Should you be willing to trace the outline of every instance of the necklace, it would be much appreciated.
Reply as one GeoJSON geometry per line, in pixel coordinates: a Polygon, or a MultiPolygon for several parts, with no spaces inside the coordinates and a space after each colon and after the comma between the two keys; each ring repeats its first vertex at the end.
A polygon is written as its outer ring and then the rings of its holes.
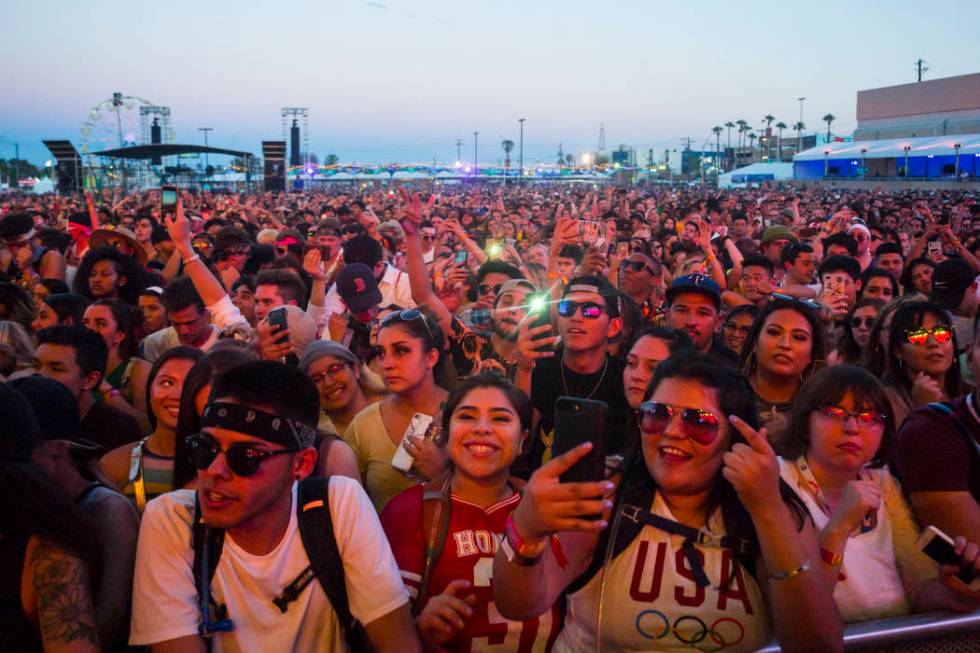
{"type": "MultiPolygon", "coordinates": [[[[608,356],[604,361],[602,372],[599,379],[591,391],[584,398],[589,400],[593,396],[600,386],[604,378],[608,365],[608,356]]],[[[565,374],[565,369],[564,365],[560,363],[562,385],[566,396],[572,396],[568,389],[565,374]]]]}

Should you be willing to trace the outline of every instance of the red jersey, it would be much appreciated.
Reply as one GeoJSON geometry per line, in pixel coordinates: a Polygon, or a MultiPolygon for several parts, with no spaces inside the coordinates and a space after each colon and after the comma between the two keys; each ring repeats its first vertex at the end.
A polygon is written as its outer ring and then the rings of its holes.
{"type": "Polygon", "coordinates": [[[508,621],[501,616],[494,605],[492,583],[493,561],[503,535],[505,520],[521,500],[518,494],[484,509],[453,494],[451,498],[450,519],[445,543],[440,557],[432,570],[426,595],[417,601],[424,565],[426,535],[423,531],[423,485],[415,485],[391,500],[381,513],[381,520],[406,587],[413,601],[424,607],[428,599],[443,592],[451,581],[461,579],[470,581],[476,598],[472,617],[467,620],[464,628],[442,648],[455,653],[489,652],[530,653],[550,650],[562,625],[558,605],[541,616],[522,622],[508,621]]]}

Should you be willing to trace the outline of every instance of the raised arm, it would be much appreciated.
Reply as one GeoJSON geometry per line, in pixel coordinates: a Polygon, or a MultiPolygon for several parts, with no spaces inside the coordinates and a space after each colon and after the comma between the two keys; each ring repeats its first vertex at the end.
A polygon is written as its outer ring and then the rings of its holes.
{"type": "MultiPolygon", "coordinates": [[[[429,280],[428,271],[424,263],[421,243],[419,237],[419,227],[422,221],[421,202],[417,192],[410,199],[405,191],[401,189],[403,203],[400,222],[406,234],[406,265],[413,299],[417,305],[429,307],[435,315],[440,327],[444,333],[451,333],[452,315],[434,291],[429,280]]],[[[435,199],[433,195],[428,202],[433,203],[435,199]]]]}

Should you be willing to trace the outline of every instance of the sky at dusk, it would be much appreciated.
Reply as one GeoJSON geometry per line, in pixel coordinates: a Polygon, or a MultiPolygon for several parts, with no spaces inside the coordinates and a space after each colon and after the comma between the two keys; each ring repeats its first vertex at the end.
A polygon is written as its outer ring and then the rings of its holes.
{"type": "MultiPolygon", "coordinates": [[[[980,72],[980,2],[799,2],[504,0],[493,1],[403,0],[292,2],[150,2],[106,0],[34,2],[5,0],[0,5],[5,64],[0,71],[0,158],[11,158],[17,141],[23,158],[39,163],[50,157],[41,138],[69,138],[79,147],[88,112],[115,91],[170,107],[176,143],[204,143],[198,127],[210,127],[209,144],[259,153],[261,139],[282,139],[280,107],[307,107],[310,114],[310,150],[321,157],[334,152],[343,162],[453,162],[456,158],[456,138],[464,139],[463,160],[473,160],[473,131],[479,131],[480,161],[498,162],[503,138],[518,141],[518,118],[525,117],[525,161],[554,160],[559,145],[575,155],[596,148],[600,123],[604,123],[608,149],[623,143],[642,148],[680,147],[687,136],[695,150],[712,137],[710,127],[743,118],[757,129],[767,112],[790,125],[799,120],[799,96],[806,96],[803,119],[809,130],[824,130],[823,114],[835,113],[834,132],[849,134],[854,128],[857,90],[915,81],[914,61],[920,57],[930,63],[926,79],[980,72]]],[[[107,132],[115,115],[102,117],[98,128],[107,132]]]]}

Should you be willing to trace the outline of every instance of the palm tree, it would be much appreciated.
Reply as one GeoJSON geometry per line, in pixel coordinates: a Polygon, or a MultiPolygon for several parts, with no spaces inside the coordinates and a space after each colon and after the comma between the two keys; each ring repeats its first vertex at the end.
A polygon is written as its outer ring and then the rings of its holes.
{"type": "MultiPolygon", "coordinates": [[[[744,149],[744,143],[745,141],[744,136],[745,132],[749,129],[748,124],[744,119],[736,120],[736,124],[738,125],[739,139],[739,149],[740,151],[744,149]]],[[[736,161],[740,158],[736,155],[736,161]]]]}
{"type": "Polygon", "coordinates": [[[735,127],[734,123],[730,121],[723,124],[728,129],[727,140],[727,150],[731,150],[731,129],[735,127]]]}
{"type": "Polygon", "coordinates": [[[783,122],[779,122],[775,125],[778,132],[778,142],[777,146],[778,152],[777,158],[781,163],[782,159],[782,141],[781,143],[783,129],[787,129],[787,125],[783,122]]]}
{"type": "Polygon", "coordinates": [[[775,117],[770,114],[765,115],[763,120],[766,124],[767,140],[767,150],[766,154],[768,159],[771,160],[771,124],[775,121],[775,117]]]}
{"type": "Polygon", "coordinates": [[[572,154],[568,153],[569,154],[565,154],[564,160],[567,167],[573,167],[574,163],[574,157],[572,154]]]}
{"type": "Polygon", "coordinates": [[[509,170],[511,162],[510,156],[510,152],[513,150],[515,145],[514,142],[508,139],[506,139],[501,142],[501,146],[505,153],[505,168],[509,170]]]}
{"type": "Polygon", "coordinates": [[[758,137],[754,132],[750,130],[747,135],[750,143],[749,149],[750,157],[750,161],[755,160],[754,143],[755,139],[758,137]]]}
{"type": "Polygon", "coordinates": [[[822,120],[827,123],[827,141],[829,142],[831,138],[831,123],[837,118],[833,114],[829,113],[823,116],[822,120]]]}
{"type": "Polygon", "coordinates": [[[805,128],[805,124],[801,121],[794,123],[794,128],[798,133],[797,153],[802,150],[802,132],[805,128]]]}
{"type": "Polygon", "coordinates": [[[722,126],[714,126],[711,131],[716,135],[716,152],[720,152],[720,135],[723,130],[722,126]]]}

